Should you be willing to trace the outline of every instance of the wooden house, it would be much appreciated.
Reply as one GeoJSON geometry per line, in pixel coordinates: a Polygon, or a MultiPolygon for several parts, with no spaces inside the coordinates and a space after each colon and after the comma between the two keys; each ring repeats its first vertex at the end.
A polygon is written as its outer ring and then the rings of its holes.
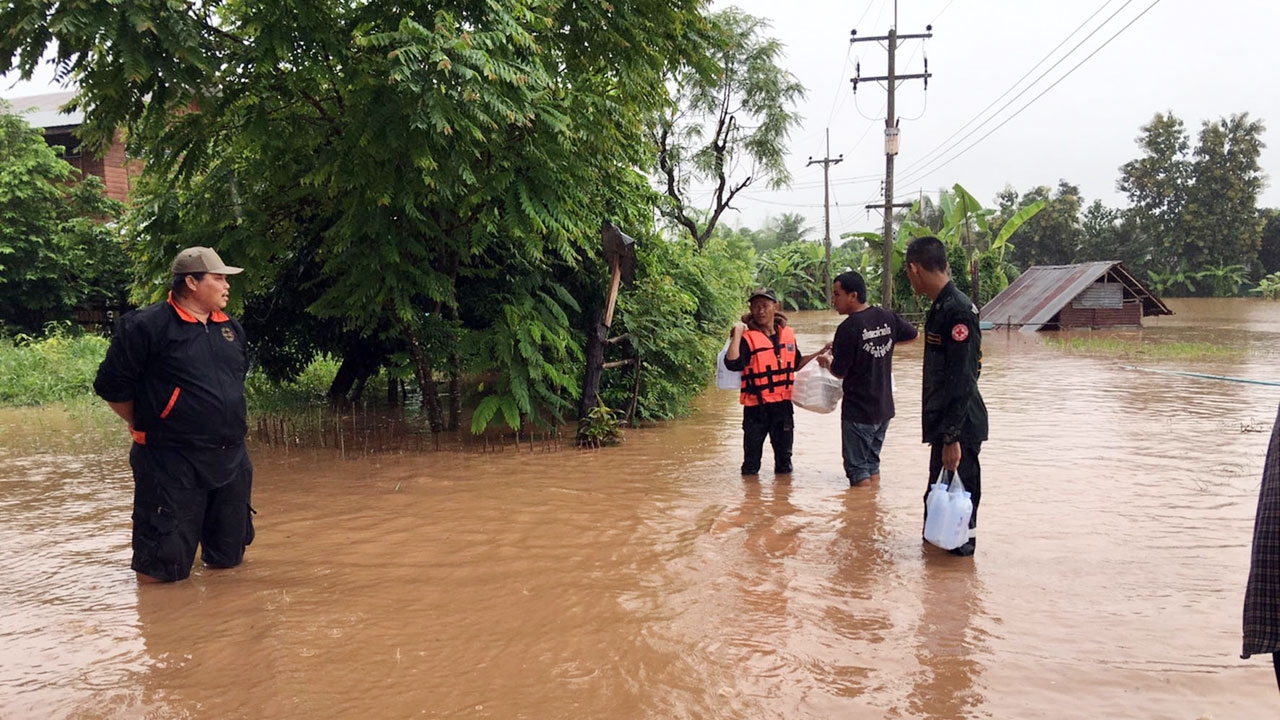
{"type": "Polygon", "coordinates": [[[1031,267],[980,310],[980,320],[984,327],[1013,328],[1031,332],[1047,329],[1138,327],[1145,316],[1174,314],[1161,300],[1117,261],[1102,261],[1080,264],[1031,267]]]}
{"type": "Polygon", "coordinates": [[[11,111],[23,117],[28,124],[42,131],[48,145],[64,148],[60,156],[83,174],[95,175],[103,180],[107,197],[123,202],[128,202],[131,178],[139,174],[140,164],[126,157],[122,133],[118,132],[110,146],[101,155],[84,152],[76,132],[85,119],[81,111],[64,112],[61,108],[75,95],[75,90],[40,95],[7,99],[11,111]]]}

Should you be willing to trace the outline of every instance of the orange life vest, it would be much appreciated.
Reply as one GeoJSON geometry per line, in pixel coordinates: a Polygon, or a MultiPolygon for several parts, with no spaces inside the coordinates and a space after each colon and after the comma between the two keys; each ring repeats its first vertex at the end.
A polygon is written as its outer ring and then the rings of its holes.
{"type": "Polygon", "coordinates": [[[779,327],[777,345],[761,331],[749,329],[742,335],[749,345],[749,354],[742,373],[740,403],[746,406],[790,400],[798,358],[795,335],[788,326],[779,327]]]}

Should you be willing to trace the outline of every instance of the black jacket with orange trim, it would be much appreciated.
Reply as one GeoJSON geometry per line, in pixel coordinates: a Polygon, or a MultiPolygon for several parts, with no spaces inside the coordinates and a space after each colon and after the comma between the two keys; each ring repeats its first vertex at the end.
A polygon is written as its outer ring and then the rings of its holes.
{"type": "Polygon", "coordinates": [[[117,323],[115,335],[94,381],[94,391],[107,402],[134,402],[134,441],[142,444],[167,447],[232,447],[243,443],[247,432],[244,384],[248,366],[245,333],[238,321],[217,310],[203,323],[169,300],[126,313],[117,323]]]}

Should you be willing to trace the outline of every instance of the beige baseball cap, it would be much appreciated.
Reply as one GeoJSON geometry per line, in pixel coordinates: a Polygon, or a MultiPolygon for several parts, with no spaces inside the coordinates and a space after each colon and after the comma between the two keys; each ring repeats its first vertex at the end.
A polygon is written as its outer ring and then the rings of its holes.
{"type": "Polygon", "coordinates": [[[173,262],[171,268],[172,274],[176,275],[192,273],[213,273],[227,275],[237,274],[243,272],[243,268],[227,266],[212,248],[197,246],[184,249],[178,253],[173,262]]]}

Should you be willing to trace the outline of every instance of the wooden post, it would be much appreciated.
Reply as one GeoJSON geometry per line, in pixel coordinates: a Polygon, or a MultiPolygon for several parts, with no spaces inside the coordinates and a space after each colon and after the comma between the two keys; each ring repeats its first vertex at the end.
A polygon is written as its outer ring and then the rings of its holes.
{"type": "Polygon", "coordinates": [[[606,328],[611,326],[612,319],[616,304],[617,297],[620,284],[621,274],[620,259],[615,256],[611,262],[611,275],[610,288],[608,293],[603,323],[606,328]]]}

